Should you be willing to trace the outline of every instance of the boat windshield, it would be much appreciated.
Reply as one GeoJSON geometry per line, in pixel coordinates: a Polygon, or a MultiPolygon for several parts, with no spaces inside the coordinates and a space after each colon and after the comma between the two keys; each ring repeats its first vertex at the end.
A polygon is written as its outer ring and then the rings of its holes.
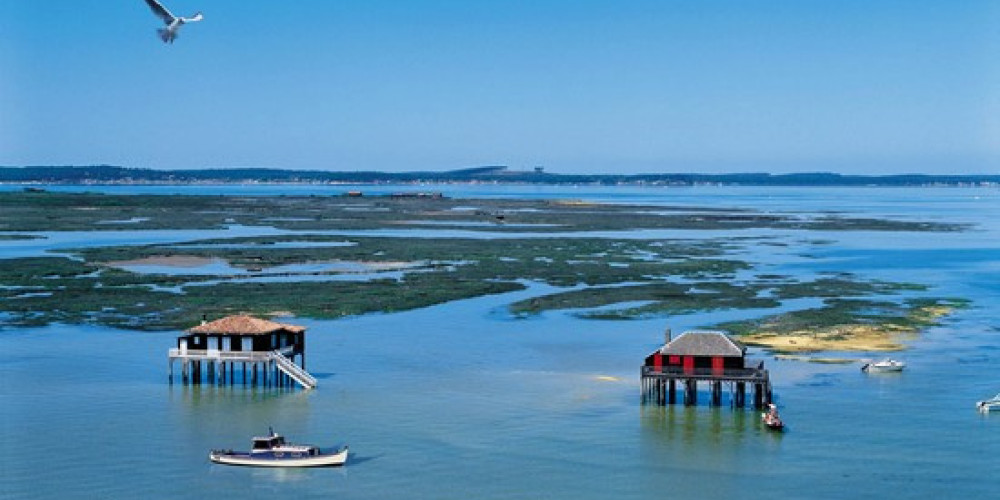
{"type": "Polygon", "coordinates": [[[266,438],[255,438],[253,441],[253,450],[268,450],[275,447],[283,445],[284,441],[283,437],[279,436],[274,436],[266,438]]]}

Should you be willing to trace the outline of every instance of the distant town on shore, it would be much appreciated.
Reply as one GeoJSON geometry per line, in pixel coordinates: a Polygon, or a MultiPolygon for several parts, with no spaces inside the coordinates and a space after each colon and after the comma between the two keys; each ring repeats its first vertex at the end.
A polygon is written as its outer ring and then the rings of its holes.
{"type": "Polygon", "coordinates": [[[403,172],[298,170],[266,168],[218,168],[163,170],[102,165],[90,166],[44,166],[0,167],[0,183],[95,184],[164,184],[295,183],[299,184],[408,183],[477,183],[683,186],[704,185],[769,186],[1000,186],[1000,175],[941,175],[919,174],[877,175],[848,175],[825,172],[779,174],[757,173],[702,174],[696,173],[630,174],[549,174],[541,166],[530,170],[512,170],[505,166],[487,166],[445,171],[425,171],[403,172]]]}

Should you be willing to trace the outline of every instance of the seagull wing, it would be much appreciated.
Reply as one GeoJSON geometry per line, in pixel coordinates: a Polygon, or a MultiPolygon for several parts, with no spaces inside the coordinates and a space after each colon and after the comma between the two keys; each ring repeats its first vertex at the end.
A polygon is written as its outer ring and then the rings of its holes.
{"type": "Polygon", "coordinates": [[[175,16],[172,15],[166,8],[161,5],[159,1],[155,0],[145,0],[146,4],[150,7],[154,14],[163,20],[165,24],[169,25],[175,20],[175,16]]]}
{"type": "Polygon", "coordinates": [[[181,19],[183,23],[197,22],[203,20],[204,17],[200,11],[193,16],[189,18],[186,18],[182,17],[181,19]]]}

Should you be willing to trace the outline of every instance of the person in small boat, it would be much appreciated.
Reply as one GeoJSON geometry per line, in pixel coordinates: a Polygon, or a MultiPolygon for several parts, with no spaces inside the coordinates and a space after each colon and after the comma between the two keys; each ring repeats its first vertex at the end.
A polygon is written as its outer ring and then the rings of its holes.
{"type": "Polygon", "coordinates": [[[775,406],[773,403],[768,405],[768,412],[764,416],[765,422],[777,424],[781,422],[780,416],[779,416],[776,405],[775,406]]]}

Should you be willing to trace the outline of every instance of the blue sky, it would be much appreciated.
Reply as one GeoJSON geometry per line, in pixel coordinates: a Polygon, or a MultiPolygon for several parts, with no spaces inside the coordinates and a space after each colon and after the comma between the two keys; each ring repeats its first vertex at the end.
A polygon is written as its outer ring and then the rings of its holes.
{"type": "Polygon", "coordinates": [[[701,1],[495,1],[163,0],[176,15],[204,11],[205,21],[184,27],[175,45],[165,45],[154,35],[159,22],[141,0],[0,0],[0,165],[105,164],[166,169],[245,166],[335,170],[445,170],[479,165],[540,166],[557,173],[747,172],[836,171],[846,173],[999,173],[1000,167],[1000,1],[889,0],[701,1]]]}

